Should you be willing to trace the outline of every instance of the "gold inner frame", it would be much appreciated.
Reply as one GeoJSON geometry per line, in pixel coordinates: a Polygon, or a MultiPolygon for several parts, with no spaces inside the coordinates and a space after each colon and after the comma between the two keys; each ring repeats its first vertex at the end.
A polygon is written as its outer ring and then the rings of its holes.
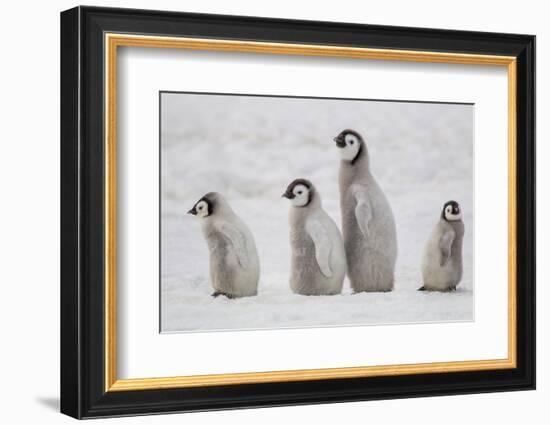
{"type": "Polygon", "coordinates": [[[487,55],[331,46],[208,39],[168,37],[105,33],[105,188],[105,346],[105,391],[122,391],[244,384],[380,376],[491,370],[515,368],[517,363],[516,354],[516,259],[517,245],[516,222],[516,82],[516,57],[487,55]],[[117,379],[116,268],[117,263],[116,248],[116,186],[117,63],[117,50],[118,46],[241,52],[269,54],[316,56],[420,62],[502,66],[507,67],[508,79],[508,358],[501,359],[370,366],[222,374],[122,379],[117,379]]]}

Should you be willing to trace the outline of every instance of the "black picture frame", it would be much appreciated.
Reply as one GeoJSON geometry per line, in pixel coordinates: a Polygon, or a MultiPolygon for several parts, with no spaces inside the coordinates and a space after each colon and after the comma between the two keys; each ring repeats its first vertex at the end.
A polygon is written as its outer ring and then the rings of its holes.
{"type": "Polygon", "coordinates": [[[535,37],[531,35],[474,32],[277,19],[90,7],[77,7],[61,13],[61,412],[76,418],[82,418],[322,403],[535,389],[535,37]],[[131,33],[287,43],[305,43],[322,45],[514,56],[517,60],[517,221],[517,367],[512,369],[286,382],[113,392],[105,391],[104,292],[104,178],[105,174],[103,137],[104,133],[104,36],[106,32],[131,33]]]}

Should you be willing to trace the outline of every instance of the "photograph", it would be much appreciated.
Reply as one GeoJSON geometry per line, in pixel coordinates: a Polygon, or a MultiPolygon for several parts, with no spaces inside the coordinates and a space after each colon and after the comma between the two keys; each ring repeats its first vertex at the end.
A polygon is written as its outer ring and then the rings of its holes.
{"type": "Polygon", "coordinates": [[[474,238],[474,104],[459,103],[420,102],[412,100],[357,99],[163,91],[159,93],[160,143],[160,333],[455,322],[474,320],[473,242],[474,238]]]}

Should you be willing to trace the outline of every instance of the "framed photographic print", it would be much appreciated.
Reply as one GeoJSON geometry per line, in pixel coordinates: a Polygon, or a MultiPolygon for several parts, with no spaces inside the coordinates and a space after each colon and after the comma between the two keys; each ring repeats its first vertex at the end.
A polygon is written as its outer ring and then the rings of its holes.
{"type": "Polygon", "coordinates": [[[533,389],[535,385],[535,36],[119,9],[79,7],[61,13],[61,191],[62,195],[61,362],[61,412],[82,418],[533,389]]]}

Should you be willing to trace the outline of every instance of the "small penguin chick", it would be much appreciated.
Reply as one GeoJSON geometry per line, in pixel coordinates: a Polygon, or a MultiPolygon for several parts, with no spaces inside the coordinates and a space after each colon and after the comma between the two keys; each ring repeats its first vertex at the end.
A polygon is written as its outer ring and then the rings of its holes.
{"type": "Polygon", "coordinates": [[[423,286],[418,290],[425,291],[454,291],[461,280],[463,263],[462,256],[462,247],[464,232],[464,225],[462,221],[462,214],[460,206],[456,201],[452,201],[445,202],[440,215],[440,219],[431,234],[426,244],[422,264],[422,270],[423,286]]]}
{"type": "Polygon", "coordinates": [[[197,201],[188,213],[200,218],[202,233],[209,249],[210,274],[211,282],[214,289],[213,297],[223,295],[230,299],[256,295],[258,286],[260,270],[257,248],[252,234],[246,225],[235,213],[229,204],[220,193],[210,192],[197,201]]]}
{"type": "Polygon", "coordinates": [[[364,142],[360,134],[354,130],[349,129],[345,129],[337,136],[333,139],[339,149],[341,159],[345,161],[354,162],[359,156],[361,152],[364,148],[364,142]]]}
{"type": "Polygon", "coordinates": [[[302,295],[332,295],[341,293],[346,269],[345,253],[342,238],[339,230],[334,222],[322,208],[321,199],[315,187],[308,179],[297,179],[290,183],[282,196],[290,200],[292,206],[290,209],[289,222],[291,253],[291,264],[290,287],[294,293],[302,295]]]}

